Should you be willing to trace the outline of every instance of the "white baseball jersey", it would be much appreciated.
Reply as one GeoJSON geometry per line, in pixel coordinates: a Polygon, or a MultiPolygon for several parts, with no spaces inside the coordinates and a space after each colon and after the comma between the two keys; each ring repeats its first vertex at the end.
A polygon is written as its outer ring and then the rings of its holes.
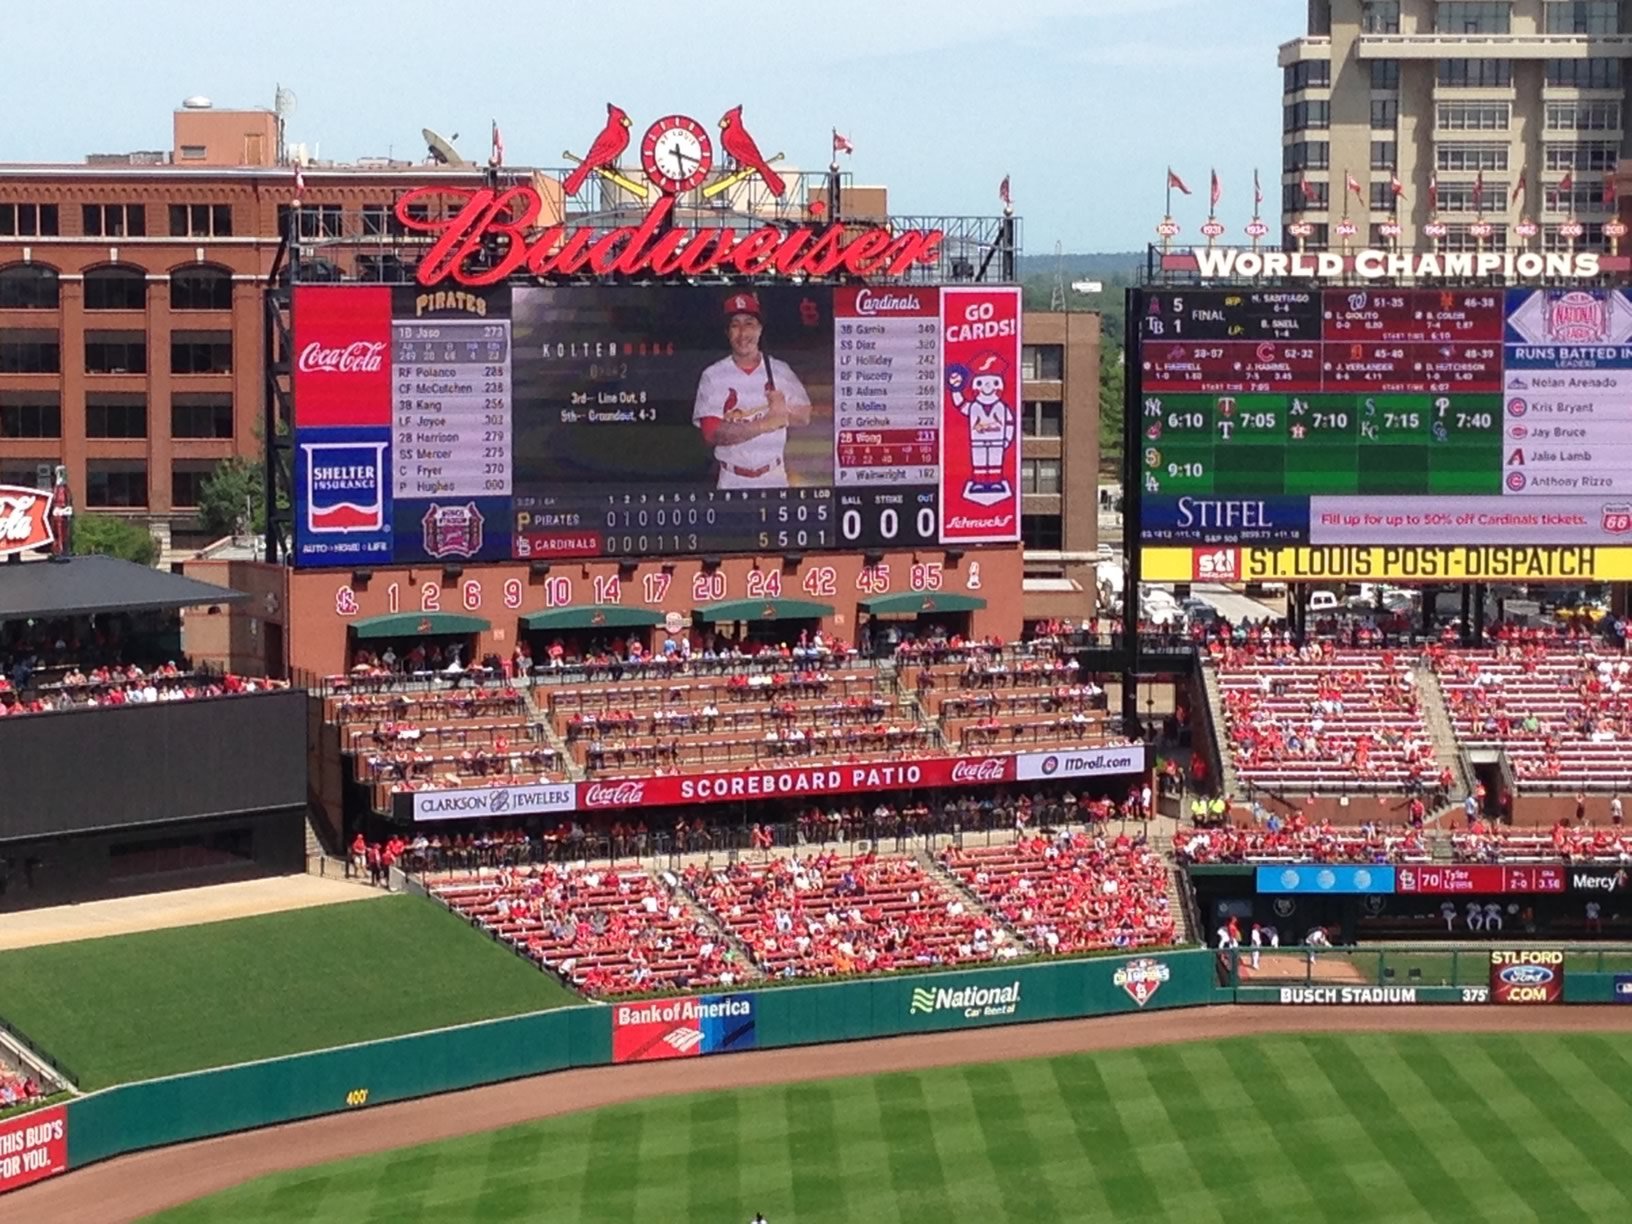
{"type": "MultiPolygon", "coordinates": [[[[745,371],[729,356],[708,366],[700,376],[692,423],[699,424],[710,417],[727,421],[753,420],[764,416],[768,408],[767,380],[764,362],[770,361],[776,389],[781,392],[790,408],[810,405],[810,399],[804,386],[786,363],[773,357],[764,358],[751,370],[745,371]]],[[[774,468],[781,471],[788,432],[783,427],[734,445],[714,447],[715,457],[722,465],[747,471],[774,468]]]]}
{"type": "Polygon", "coordinates": [[[1013,439],[1013,417],[1008,405],[1000,399],[985,403],[976,399],[967,401],[961,406],[969,422],[971,441],[977,445],[1003,445],[1013,439]]]}

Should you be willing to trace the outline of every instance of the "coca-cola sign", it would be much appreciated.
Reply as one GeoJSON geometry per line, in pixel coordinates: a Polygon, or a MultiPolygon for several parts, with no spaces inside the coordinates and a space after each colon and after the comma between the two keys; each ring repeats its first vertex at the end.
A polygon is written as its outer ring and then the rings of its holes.
{"type": "Polygon", "coordinates": [[[1003,758],[988,758],[975,760],[959,760],[953,765],[949,779],[955,783],[972,783],[1005,781],[1007,777],[1009,762],[1003,758]]]}
{"type": "Polygon", "coordinates": [[[363,341],[359,340],[343,346],[325,347],[318,341],[311,342],[301,350],[298,360],[298,369],[305,373],[325,371],[342,373],[351,372],[372,373],[382,370],[386,344],[382,341],[363,341]]]}
{"type": "Polygon", "coordinates": [[[582,807],[586,809],[639,806],[644,802],[645,782],[636,780],[625,780],[612,783],[591,783],[583,787],[580,798],[582,807]]]}
{"type": "Polygon", "coordinates": [[[419,284],[430,286],[449,280],[468,286],[494,285],[520,273],[542,278],[588,274],[661,277],[718,275],[899,278],[917,266],[938,264],[943,233],[939,230],[904,230],[819,223],[739,229],[726,227],[687,229],[673,225],[674,195],[660,194],[639,224],[603,229],[559,223],[540,225],[544,204],[532,185],[468,188],[436,184],[411,189],[398,198],[394,213],[405,231],[434,239],[416,268],[419,284]]]}
{"type": "Polygon", "coordinates": [[[19,486],[0,485],[0,557],[49,548],[55,539],[50,516],[50,496],[46,491],[19,486]]]}

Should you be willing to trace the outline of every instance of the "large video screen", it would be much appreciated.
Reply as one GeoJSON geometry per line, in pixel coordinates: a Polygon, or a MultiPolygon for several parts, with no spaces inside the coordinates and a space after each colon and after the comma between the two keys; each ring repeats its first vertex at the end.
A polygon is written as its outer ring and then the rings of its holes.
{"type": "MultiPolygon", "coordinates": [[[[1140,513],[1139,539],[1146,547],[1191,546],[1196,562],[1183,577],[1588,578],[1601,560],[1591,550],[1632,542],[1632,301],[1624,291],[1597,288],[1485,289],[1242,289],[1150,290],[1137,295],[1140,513]]],[[[1152,578],[1177,578],[1158,564],[1152,578]]]]}
{"type": "Polygon", "coordinates": [[[487,292],[304,285],[295,292],[296,560],[303,565],[804,551],[1014,541],[1019,535],[1019,294],[1013,287],[888,288],[816,286],[501,286],[487,292]]]}

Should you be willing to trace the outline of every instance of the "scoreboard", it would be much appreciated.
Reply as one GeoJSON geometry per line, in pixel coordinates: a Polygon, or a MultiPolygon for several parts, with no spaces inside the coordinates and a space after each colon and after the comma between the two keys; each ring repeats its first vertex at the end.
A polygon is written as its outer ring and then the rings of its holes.
{"type": "Polygon", "coordinates": [[[1480,290],[1306,288],[1282,289],[1146,290],[1135,295],[1141,540],[1148,545],[1592,545],[1632,543],[1632,302],[1624,291],[1595,288],[1480,290]]]}
{"type": "Polygon", "coordinates": [[[298,286],[294,295],[295,561],[304,566],[878,549],[1019,540],[1020,298],[1014,287],[699,286],[505,285],[476,290],[329,284],[298,286]]]}

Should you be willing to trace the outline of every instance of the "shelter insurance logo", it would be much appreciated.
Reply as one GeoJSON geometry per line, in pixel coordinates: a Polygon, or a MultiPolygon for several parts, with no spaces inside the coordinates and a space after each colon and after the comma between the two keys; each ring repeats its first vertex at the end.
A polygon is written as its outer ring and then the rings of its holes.
{"type": "Polygon", "coordinates": [[[306,462],[306,527],[313,534],[339,534],[380,531],[385,527],[386,442],[346,442],[301,442],[306,462]]]}
{"type": "Polygon", "coordinates": [[[1139,958],[1127,962],[1116,969],[1113,975],[1113,982],[1127,993],[1139,1007],[1143,1008],[1171,976],[1170,967],[1164,962],[1148,958],[1139,958]]]}

